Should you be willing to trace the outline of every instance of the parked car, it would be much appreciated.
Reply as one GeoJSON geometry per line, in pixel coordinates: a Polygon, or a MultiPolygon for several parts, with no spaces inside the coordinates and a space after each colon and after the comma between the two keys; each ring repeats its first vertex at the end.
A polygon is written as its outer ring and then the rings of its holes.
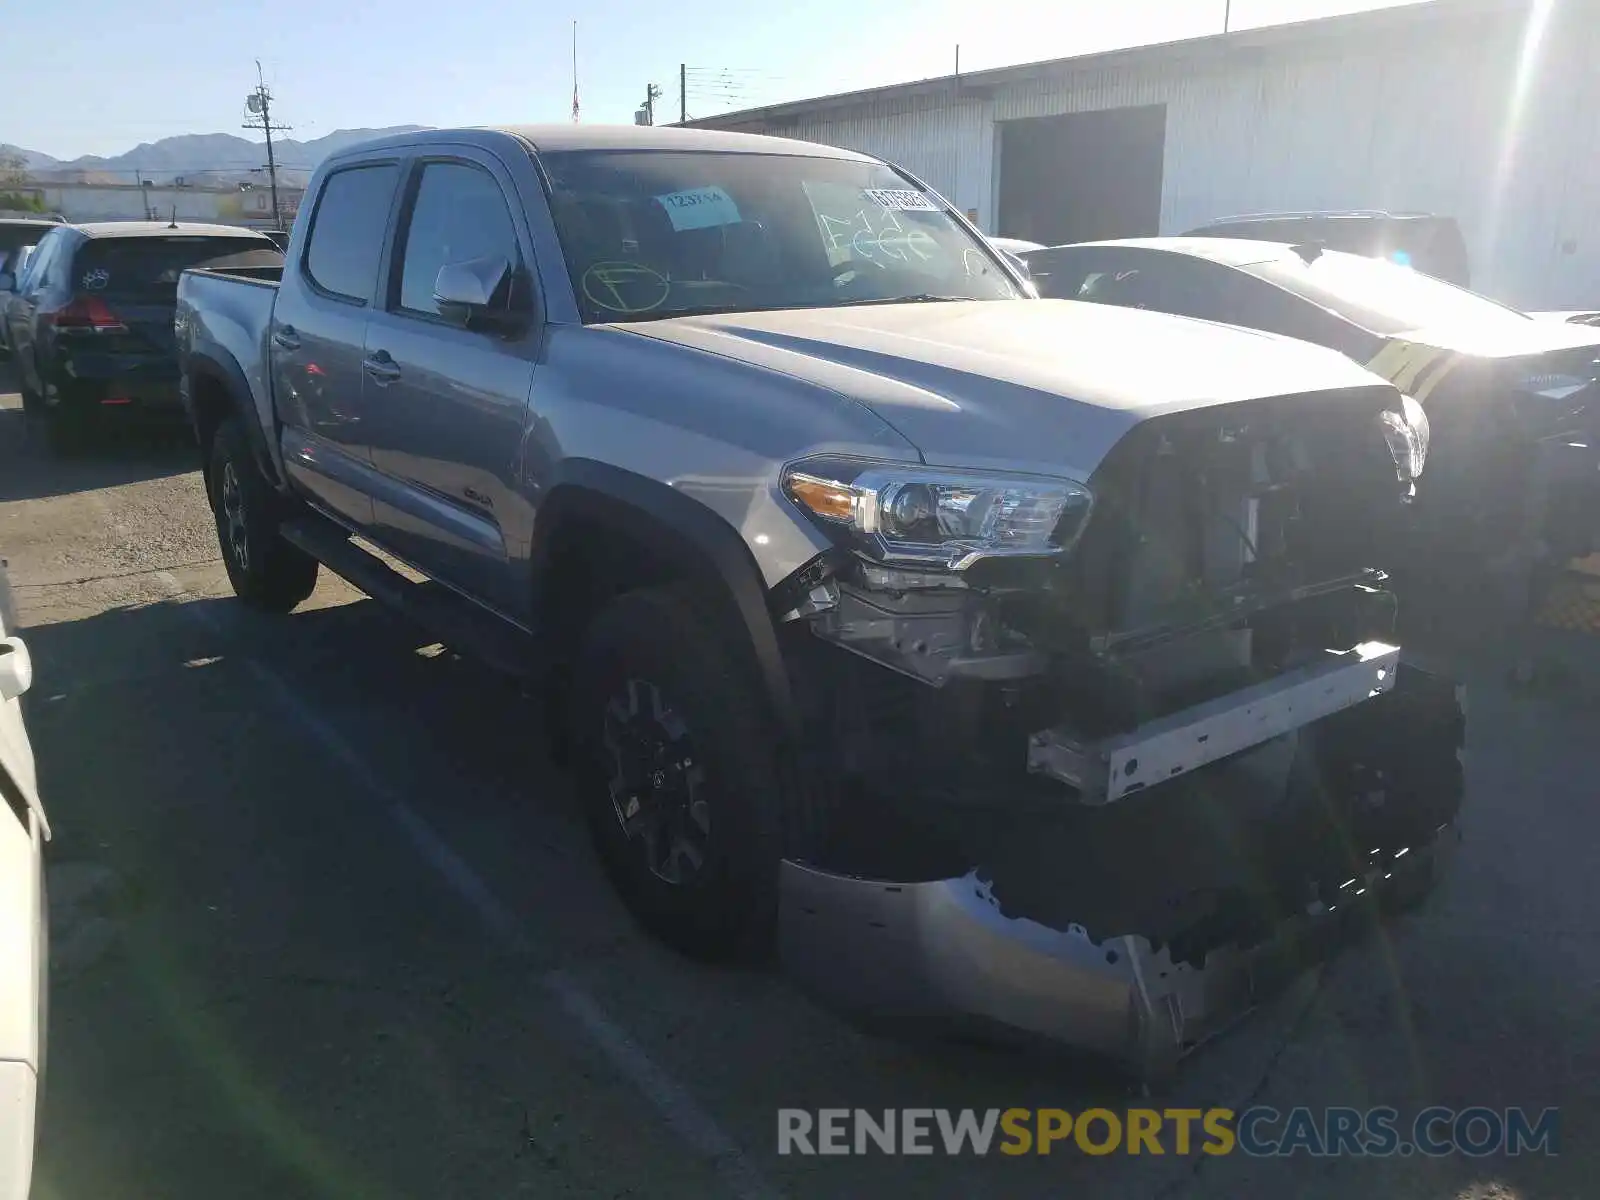
{"type": "Polygon", "coordinates": [[[1448,283],[1391,263],[1312,247],[1209,238],[1127,240],[1054,248],[1029,255],[1041,295],[1158,310],[1279,333],[1328,346],[1390,378],[1425,415],[1431,438],[1417,500],[1413,549],[1397,555],[1418,578],[1418,602],[1457,595],[1489,576],[1517,609],[1527,609],[1556,570],[1600,545],[1600,328],[1538,320],[1448,283]]]}
{"type": "Polygon", "coordinates": [[[1019,239],[1000,237],[987,237],[988,242],[993,246],[1012,256],[1019,257],[1029,252],[1046,248],[1041,244],[1019,239]]]}
{"type": "Polygon", "coordinates": [[[989,244],[1006,255],[1013,266],[1026,278],[1030,272],[1023,256],[1029,252],[1045,248],[1040,244],[1017,239],[998,237],[987,237],[989,244]]]}
{"type": "Polygon", "coordinates": [[[263,234],[227,226],[147,222],[51,226],[5,300],[4,319],[25,409],[56,449],[72,449],[101,420],[180,415],[172,325],[178,276],[183,268],[211,259],[252,252],[257,263],[281,264],[281,256],[263,234]]]}
{"type": "Polygon", "coordinates": [[[1528,315],[1539,320],[1547,320],[1579,325],[1600,326],[1600,311],[1588,310],[1531,311],[1528,315]]]}
{"type": "MultiPolygon", "coordinates": [[[[4,298],[14,290],[16,280],[21,273],[29,252],[46,233],[57,227],[59,223],[42,219],[0,218],[0,306],[4,305],[4,298]]],[[[9,347],[5,337],[4,323],[0,320],[0,357],[9,357],[9,347]]]]}
{"type": "Polygon", "coordinates": [[[776,941],[789,971],[828,999],[869,1011],[1009,1027],[1110,1054],[1151,1075],[1247,1006],[1300,948],[1376,902],[1420,899],[1454,840],[1462,718],[1453,684],[1400,663],[1390,598],[1368,552],[1403,500],[1384,429],[1405,419],[1397,389],[1335,353],[1299,342],[1148,313],[1046,303],[941,199],[882,161],[840,149],[719,131],[561,126],[406,133],[335,153],[316,171],[279,282],[188,270],[177,289],[181,375],[227,572],[241,601],[281,613],[308,597],[321,563],[435,630],[439,639],[536,681],[554,748],[570,757],[600,859],[641,923],[695,955],[739,955],[776,941]],[[444,587],[410,582],[352,539],[356,534],[444,587]]]}
{"type": "Polygon", "coordinates": [[[0,1200],[26,1200],[29,1193],[35,1137],[36,1112],[44,1061],[47,1002],[48,948],[46,888],[41,848],[49,836],[49,827],[39,798],[34,760],[18,699],[32,682],[32,667],[26,644],[17,635],[16,616],[4,563],[0,561],[0,801],[0,954],[5,955],[0,975],[0,1200]]]}
{"type": "Polygon", "coordinates": [[[1320,212],[1270,213],[1224,217],[1189,231],[1185,236],[1242,238],[1246,240],[1319,245],[1327,249],[1390,260],[1463,287],[1470,285],[1470,264],[1465,242],[1455,218],[1427,213],[1374,210],[1337,210],[1320,212]]]}

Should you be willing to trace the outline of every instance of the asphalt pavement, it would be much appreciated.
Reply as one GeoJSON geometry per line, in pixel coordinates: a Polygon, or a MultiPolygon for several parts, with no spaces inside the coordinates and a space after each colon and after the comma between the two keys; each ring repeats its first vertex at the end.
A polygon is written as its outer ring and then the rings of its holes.
{"type": "Polygon", "coordinates": [[[1600,1102],[1600,877],[1600,710],[1582,698],[1512,692],[1490,671],[1471,679],[1465,840],[1453,876],[1430,904],[1332,963],[1189,1061],[1170,1092],[1146,1099],[1085,1064],[988,1047],[896,1039],[847,1024],[768,971],[706,968],[677,958],[635,929],[598,874],[564,776],[545,759],[535,716],[519,693],[326,573],[310,603],[286,618],[253,615],[232,600],[184,433],[121,432],[77,458],[60,461],[27,436],[13,385],[0,376],[0,554],[8,560],[37,674],[26,711],[55,838],[49,849],[54,953],[49,1052],[34,1195],[39,1200],[391,1197],[1249,1197],[1573,1197],[1592,1194],[1600,1157],[1591,1133],[1600,1102]],[[779,1108],[1115,1108],[1160,1106],[1561,1107],[1560,1155],[1357,1158],[1084,1155],[1066,1146],[1047,1157],[779,1156],[779,1108]]]}

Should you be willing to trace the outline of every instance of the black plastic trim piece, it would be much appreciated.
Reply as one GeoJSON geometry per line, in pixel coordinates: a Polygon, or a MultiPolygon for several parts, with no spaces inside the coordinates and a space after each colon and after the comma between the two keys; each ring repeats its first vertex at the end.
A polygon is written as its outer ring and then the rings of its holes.
{"type": "Polygon", "coordinates": [[[569,459],[560,464],[538,514],[532,554],[536,614],[540,606],[538,595],[553,534],[567,516],[603,523],[667,559],[694,562],[719,581],[744,628],[753,659],[777,720],[786,734],[797,736],[799,727],[790,681],[769,609],[767,589],[750,550],[736,530],[712,510],[659,481],[592,459],[569,459]]]}

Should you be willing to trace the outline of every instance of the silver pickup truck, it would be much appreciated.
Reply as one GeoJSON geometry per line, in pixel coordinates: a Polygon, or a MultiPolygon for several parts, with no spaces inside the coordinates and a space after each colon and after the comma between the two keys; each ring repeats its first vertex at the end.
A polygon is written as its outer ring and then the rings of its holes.
{"type": "Polygon", "coordinates": [[[571,765],[601,861],[640,922],[686,952],[724,956],[777,947],[788,970],[824,997],[868,1012],[1027,1034],[1117,1056],[1140,1074],[1157,1074],[1342,933],[1426,893],[1456,832],[1463,719],[1454,685],[1402,662],[1379,547],[1407,492],[1383,429],[1405,411],[1396,389],[1333,352],[1279,337],[1181,318],[1034,297],[1026,281],[957,212],[913,177],[863,154],[775,139],[680,129],[555,127],[410,133],[341,152],[318,169],[292,233],[281,280],[186,272],[176,317],[183,382],[227,569],[242,601],[285,612],[310,594],[320,563],[412,614],[444,642],[537,682],[545,735],[571,765]]]}

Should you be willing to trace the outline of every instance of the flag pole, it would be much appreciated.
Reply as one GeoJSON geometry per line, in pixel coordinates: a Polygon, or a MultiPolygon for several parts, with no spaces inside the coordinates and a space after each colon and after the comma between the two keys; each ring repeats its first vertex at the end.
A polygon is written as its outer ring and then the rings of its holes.
{"type": "Polygon", "coordinates": [[[573,89],[572,121],[578,124],[580,117],[578,78],[577,35],[578,23],[575,19],[572,23],[572,65],[573,89]]]}

